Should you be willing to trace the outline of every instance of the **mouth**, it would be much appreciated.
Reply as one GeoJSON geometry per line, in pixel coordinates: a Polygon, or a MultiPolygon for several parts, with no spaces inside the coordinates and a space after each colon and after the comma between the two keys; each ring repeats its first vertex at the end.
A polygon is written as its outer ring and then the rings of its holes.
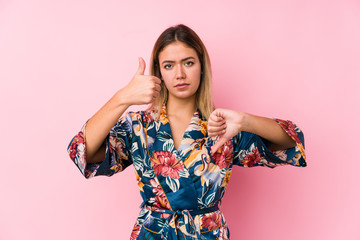
{"type": "Polygon", "coordinates": [[[189,85],[191,84],[181,83],[174,86],[177,88],[184,88],[188,86],[189,85]]]}

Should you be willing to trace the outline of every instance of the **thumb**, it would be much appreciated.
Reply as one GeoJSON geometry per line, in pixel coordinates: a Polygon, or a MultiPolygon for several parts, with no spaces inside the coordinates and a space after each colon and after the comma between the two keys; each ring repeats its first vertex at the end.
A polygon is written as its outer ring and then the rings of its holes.
{"type": "Polygon", "coordinates": [[[138,58],[139,62],[139,66],[137,70],[136,75],[144,75],[145,70],[146,66],[144,59],[141,57],[138,58]]]}
{"type": "Polygon", "coordinates": [[[227,140],[225,138],[221,137],[220,137],[216,143],[211,147],[211,155],[212,155],[217,152],[217,151],[222,145],[226,143],[227,140]]]}

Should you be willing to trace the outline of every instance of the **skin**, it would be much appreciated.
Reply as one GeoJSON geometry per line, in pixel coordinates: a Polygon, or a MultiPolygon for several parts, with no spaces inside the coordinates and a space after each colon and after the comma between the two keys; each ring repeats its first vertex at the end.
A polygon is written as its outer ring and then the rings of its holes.
{"type": "Polygon", "coordinates": [[[164,82],[169,92],[169,97],[168,101],[172,101],[189,102],[195,103],[195,95],[200,83],[201,68],[201,64],[198,58],[196,51],[183,43],[179,42],[175,42],[167,46],[160,52],[159,57],[161,75],[164,82]],[[184,87],[180,86],[184,83],[184,87]]]}
{"type": "MultiPolygon", "coordinates": [[[[159,54],[159,59],[161,75],[161,79],[150,75],[144,75],[146,65],[143,59],[139,57],[139,66],[134,76],[128,84],[123,88],[117,91],[114,95],[88,122],[86,126],[86,159],[87,163],[95,163],[103,161],[105,154],[104,140],[113,126],[125,112],[129,106],[134,105],[151,104],[158,95],[159,97],[161,80],[163,80],[169,92],[169,96],[167,104],[167,112],[172,132],[175,148],[178,148],[183,137],[185,131],[196,109],[195,98],[200,81],[201,71],[201,65],[195,50],[180,42],[174,42],[165,47],[159,54]]],[[[211,152],[214,153],[223,144],[234,136],[240,131],[246,131],[254,133],[271,142],[270,148],[274,150],[295,147],[295,143],[274,120],[245,113],[226,109],[216,109],[211,114],[208,120],[208,135],[211,137],[218,137],[217,143],[212,147],[211,152]]]]}
{"type": "Polygon", "coordinates": [[[158,98],[161,88],[160,86],[161,80],[154,76],[143,75],[146,67],[145,62],[142,58],[139,58],[139,66],[134,76],[128,84],[128,85],[116,92],[112,98],[87,122],[85,133],[86,143],[86,159],[87,163],[95,163],[103,161],[105,154],[105,150],[104,141],[111,129],[119,119],[131,105],[151,104],[157,96],[158,98]]]}
{"type": "Polygon", "coordinates": [[[269,148],[272,150],[279,150],[291,148],[296,146],[295,141],[291,139],[281,127],[273,119],[252,115],[247,113],[241,112],[225,109],[217,109],[211,113],[208,122],[208,135],[211,137],[218,137],[218,140],[212,147],[210,152],[215,153],[219,147],[236,135],[238,132],[243,131],[254,133],[265,139],[269,141],[269,148]]]}
{"type": "Polygon", "coordinates": [[[201,69],[201,64],[199,59],[195,50],[180,42],[175,42],[167,46],[160,52],[159,56],[160,70],[162,78],[168,90],[167,113],[173,137],[175,148],[178,149],[186,129],[196,109],[195,100],[196,93],[200,83],[201,69]]]}

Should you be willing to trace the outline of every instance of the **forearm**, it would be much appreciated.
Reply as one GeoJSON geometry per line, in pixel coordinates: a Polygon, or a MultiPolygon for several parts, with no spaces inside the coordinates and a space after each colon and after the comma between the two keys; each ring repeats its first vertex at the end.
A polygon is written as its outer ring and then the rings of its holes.
{"type": "Polygon", "coordinates": [[[104,141],[106,137],[109,133],[111,129],[115,124],[121,116],[122,116],[129,106],[124,100],[126,97],[122,90],[119,90],[99,111],[95,113],[87,123],[85,131],[86,157],[87,163],[93,163],[100,162],[104,159],[105,151],[104,141]]]}
{"type": "Polygon", "coordinates": [[[130,105],[139,105],[152,103],[155,98],[159,96],[161,88],[161,80],[154,76],[148,75],[144,75],[146,65],[144,59],[139,57],[139,66],[137,72],[127,86],[117,92],[88,122],[85,128],[86,160],[89,163],[95,163],[103,160],[105,152],[104,140],[109,133],[111,129],[127,109],[130,105]]]}
{"type": "Polygon", "coordinates": [[[272,150],[276,150],[287,149],[296,146],[295,142],[280,126],[275,120],[268,118],[253,115],[245,113],[239,113],[244,115],[239,118],[243,118],[241,130],[253,133],[269,141],[270,143],[269,148],[272,150]]]}

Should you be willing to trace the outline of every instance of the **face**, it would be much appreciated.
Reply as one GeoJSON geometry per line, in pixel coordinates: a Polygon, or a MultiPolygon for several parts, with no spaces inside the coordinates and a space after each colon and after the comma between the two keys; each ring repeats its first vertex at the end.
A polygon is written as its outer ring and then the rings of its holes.
{"type": "Polygon", "coordinates": [[[159,57],[160,70],[162,78],[169,92],[169,98],[187,99],[191,99],[195,98],[195,95],[200,83],[201,71],[201,64],[196,52],[194,49],[181,42],[175,42],[168,45],[160,52],[159,57]]]}

